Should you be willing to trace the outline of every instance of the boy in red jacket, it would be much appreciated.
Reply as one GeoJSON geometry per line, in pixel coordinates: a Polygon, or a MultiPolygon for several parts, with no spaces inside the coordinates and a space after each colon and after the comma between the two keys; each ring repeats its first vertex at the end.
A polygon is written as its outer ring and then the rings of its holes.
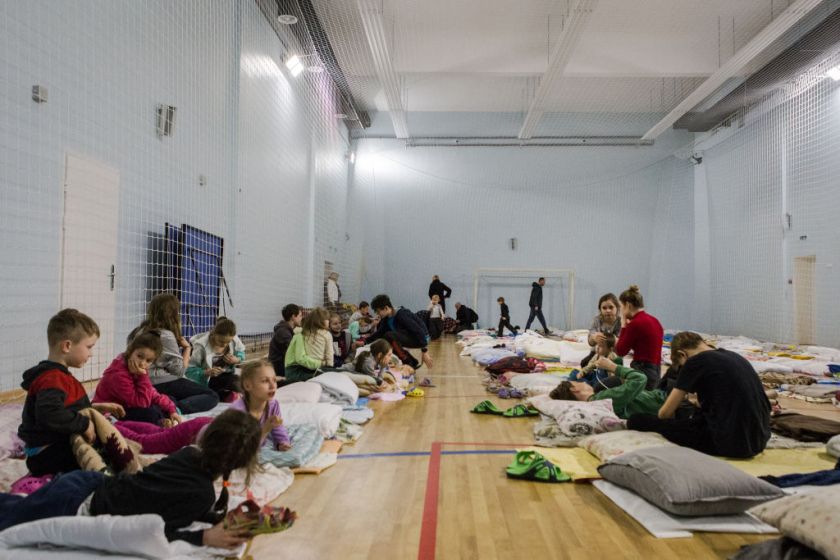
{"type": "MultiPolygon", "coordinates": [[[[38,476],[80,469],[70,443],[70,435],[80,434],[91,444],[95,441],[96,435],[93,422],[81,410],[92,407],[84,388],[68,369],[82,367],[88,360],[99,336],[99,328],[91,318],[74,309],[64,309],[50,319],[47,330],[49,349],[48,358],[24,373],[21,386],[27,393],[18,434],[25,444],[26,462],[32,475],[38,476]]],[[[101,412],[109,412],[120,418],[124,413],[123,407],[112,403],[99,403],[94,407],[101,412]]]]}

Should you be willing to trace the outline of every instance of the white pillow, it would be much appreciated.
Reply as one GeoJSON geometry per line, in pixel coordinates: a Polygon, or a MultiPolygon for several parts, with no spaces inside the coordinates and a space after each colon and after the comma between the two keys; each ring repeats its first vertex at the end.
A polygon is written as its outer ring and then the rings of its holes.
{"type": "Polygon", "coordinates": [[[322,385],[317,383],[305,382],[297,382],[278,388],[275,398],[278,402],[283,403],[302,402],[315,403],[319,402],[322,392],[322,385]]]}
{"type": "Polygon", "coordinates": [[[585,437],[578,442],[578,446],[584,448],[603,462],[628,452],[652,447],[673,446],[674,444],[665,439],[662,435],[652,432],[642,432],[631,430],[620,431],[598,434],[585,437]]]}
{"type": "Polygon", "coordinates": [[[612,409],[612,399],[607,399],[589,402],[554,400],[547,395],[540,395],[528,399],[530,403],[542,413],[554,418],[563,434],[570,437],[583,436],[625,429],[627,423],[615,415],[612,409]]]}
{"type": "Polygon", "coordinates": [[[340,422],[343,409],[341,406],[328,403],[283,403],[281,406],[281,414],[284,424],[288,425],[299,424],[312,424],[318,427],[320,434],[325,438],[332,438],[338,429],[340,422]]]}
{"type": "Polygon", "coordinates": [[[170,545],[164,534],[164,523],[161,517],[155,514],[123,516],[100,515],[94,517],[82,516],[54,517],[20,524],[0,532],[0,547],[34,547],[45,544],[76,549],[90,549],[124,555],[135,555],[150,558],[167,558],[171,556],[170,545]]]}

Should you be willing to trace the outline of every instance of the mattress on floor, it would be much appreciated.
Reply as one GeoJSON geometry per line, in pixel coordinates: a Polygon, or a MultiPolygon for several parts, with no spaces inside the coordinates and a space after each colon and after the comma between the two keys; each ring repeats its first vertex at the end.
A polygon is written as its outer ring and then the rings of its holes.
{"type": "Polygon", "coordinates": [[[720,516],[694,517],[675,516],[660,509],[633,492],[604,480],[593,480],[592,485],[634,519],[656,538],[682,538],[691,537],[694,532],[739,533],[760,534],[776,534],[777,530],[747,514],[720,516]]]}

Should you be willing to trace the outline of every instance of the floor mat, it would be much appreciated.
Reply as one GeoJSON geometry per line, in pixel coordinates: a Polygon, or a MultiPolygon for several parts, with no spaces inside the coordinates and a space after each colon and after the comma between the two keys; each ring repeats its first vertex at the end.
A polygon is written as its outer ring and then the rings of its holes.
{"type": "Polygon", "coordinates": [[[837,461],[826,453],[824,446],[818,448],[796,449],[768,449],[752,459],[722,459],[731,465],[749,474],[756,476],[779,476],[787,474],[816,472],[816,471],[833,469],[837,461]]]}
{"type": "Polygon", "coordinates": [[[532,450],[537,452],[556,465],[564,472],[570,475],[574,481],[585,480],[600,479],[601,477],[597,469],[600,464],[599,460],[584,449],[580,448],[560,448],[528,447],[523,449],[517,449],[517,451],[528,451],[532,450]]]}
{"type": "Polygon", "coordinates": [[[757,534],[776,534],[777,530],[746,514],[723,516],[693,517],[674,516],[658,508],[631,491],[604,480],[594,480],[592,485],[638,522],[656,538],[682,538],[691,537],[693,532],[743,533],[757,534]]]}

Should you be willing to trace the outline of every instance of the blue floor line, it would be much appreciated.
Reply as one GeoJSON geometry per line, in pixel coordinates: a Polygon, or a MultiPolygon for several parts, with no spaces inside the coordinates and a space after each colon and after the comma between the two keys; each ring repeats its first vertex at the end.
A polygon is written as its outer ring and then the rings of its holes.
{"type": "MultiPolygon", "coordinates": [[[[421,456],[427,456],[431,453],[427,451],[408,451],[406,452],[392,452],[374,453],[352,454],[339,454],[337,459],[360,459],[369,458],[392,457],[421,456]]],[[[514,449],[505,450],[499,449],[494,449],[490,450],[464,450],[442,451],[441,455],[475,455],[510,454],[514,452],[514,449]]]]}

